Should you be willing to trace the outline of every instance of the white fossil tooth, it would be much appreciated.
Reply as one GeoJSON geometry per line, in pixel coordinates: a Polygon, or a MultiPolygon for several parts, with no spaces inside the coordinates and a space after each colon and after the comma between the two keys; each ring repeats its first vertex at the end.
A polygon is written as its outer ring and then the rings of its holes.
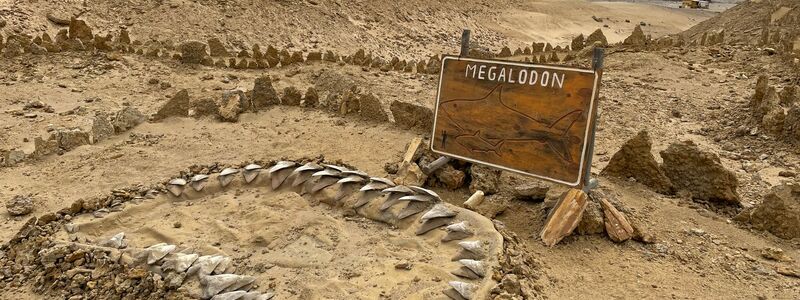
{"type": "Polygon", "coordinates": [[[387,187],[395,186],[395,184],[392,180],[385,178],[375,177],[371,177],[370,180],[375,183],[382,183],[386,185],[387,185],[387,187]]]}
{"type": "Polygon", "coordinates": [[[176,249],[176,245],[171,245],[164,243],[153,245],[145,249],[148,253],[147,264],[151,265],[155,263],[176,249]]]}
{"type": "Polygon", "coordinates": [[[234,175],[239,172],[239,170],[234,168],[224,168],[220,173],[218,177],[219,182],[222,187],[226,187],[234,178],[233,174],[234,175]]]}
{"type": "Polygon", "coordinates": [[[255,282],[255,278],[254,276],[244,275],[239,275],[239,278],[231,285],[227,287],[224,291],[227,292],[238,290],[248,290],[245,287],[255,282]]]}
{"type": "Polygon", "coordinates": [[[181,273],[187,271],[192,265],[199,257],[199,254],[194,254],[174,253],[172,257],[166,257],[162,265],[162,269],[166,271],[171,270],[181,273]]]}
{"type": "Polygon", "coordinates": [[[398,199],[401,201],[406,201],[425,202],[430,202],[435,199],[434,197],[427,195],[408,195],[400,198],[398,199]]]}
{"type": "Polygon", "coordinates": [[[475,286],[472,284],[459,281],[450,281],[449,284],[459,295],[466,299],[472,299],[475,286]]]}
{"type": "Polygon", "coordinates": [[[331,169],[323,169],[325,170],[318,171],[312,174],[313,177],[322,177],[327,176],[332,177],[336,176],[337,177],[341,175],[341,172],[337,170],[331,169]]]}
{"type": "Polygon", "coordinates": [[[445,205],[441,203],[438,203],[421,217],[421,221],[425,221],[436,218],[447,218],[456,216],[457,213],[450,209],[445,205]]]}
{"type": "Polygon", "coordinates": [[[246,183],[250,183],[251,182],[259,175],[261,170],[262,170],[262,166],[255,164],[250,164],[244,167],[244,171],[242,172],[246,183]]]}
{"type": "Polygon", "coordinates": [[[425,194],[429,195],[437,199],[440,199],[440,196],[436,193],[434,191],[417,186],[409,186],[411,189],[418,193],[425,194]]]}
{"type": "Polygon", "coordinates": [[[218,294],[212,297],[211,300],[234,300],[241,299],[248,293],[245,291],[231,291],[233,292],[228,292],[220,294],[218,294]]]}
{"type": "Polygon", "coordinates": [[[185,187],[187,183],[187,181],[181,178],[175,178],[177,179],[172,179],[167,185],[166,189],[176,197],[180,196],[185,187]]]}
{"type": "Polygon", "coordinates": [[[233,285],[239,285],[243,286],[253,282],[255,278],[251,276],[245,276],[233,274],[222,274],[220,275],[216,275],[204,276],[200,278],[200,282],[203,287],[202,296],[203,299],[208,299],[218,294],[227,288],[233,285]],[[241,284],[248,281],[249,283],[241,284]]]}
{"type": "Polygon", "coordinates": [[[444,242],[463,239],[472,236],[473,234],[472,230],[469,228],[469,224],[466,220],[461,222],[457,223],[446,226],[445,229],[448,232],[447,235],[442,238],[442,242],[444,242]]]}
{"type": "Polygon", "coordinates": [[[402,201],[398,200],[404,195],[400,193],[391,193],[381,205],[378,210],[384,211],[388,209],[398,203],[402,201]]]}
{"type": "Polygon", "coordinates": [[[454,217],[441,217],[429,219],[423,222],[421,226],[416,230],[416,235],[421,235],[426,233],[434,229],[450,224],[453,218],[454,217]]]}
{"type": "Polygon", "coordinates": [[[322,176],[315,182],[313,186],[310,190],[311,193],[315,193],[318,191],[323,189],[336,183],[339,179],[338,177],[328,176],[322,176]]]}
{"type": "Polygon", "coordinates": [[[289,168],[285,168],[287,169],[283,169],[270,173],[271,183],[272,188],[273,190],[277,190],[286,180],[291,174],[293,170],[289,168]]]}
{"type": "Polygon", "coordinates": [[[473,259],[477,260],[484,259],[486,255],[486,251],[484,247],[484,242],[475,240],[477,241],[463,241],[458,243],[462,250],[460,250],[452,260],[454,261],[462,259],[473,259]]]}
{"type": "Polygon", "coordinates": [[[476,240],[474,241],[463,241],[458,243],[462,248],[471,252],[478,253],[484,252],[483,251],[483,242],[476,240]]]}
{"type": "Polygon", "coordinates": [[[335,165],[327,164],[323,164],[326,168],[333,169],[339,171],[340,173],[342,172],[349,171],[349,169],[344,167],[335,165]]]}
{"type": "Polygon", "coordinates": [[[268,169],[268,173],[273,173],[284,169],[293,167],[297,165],[297,163],[290,161],[280,161],[275,164],[275,165],[268,169]]]}
{"type": "Polygon", "coordinates": [[[304,183],[310,178],[312,174],[319,170],[323,169],[323,167],[314,163],[309,162],[304,165],[297,168],[293,170],[290,176],[294,176],[294,180],[292,184],[293,187],[297,187],[304,183]]]}
{"type": "Polygon", "coordinates": [[[352,206],[355,208],[359,208],[365,205],[382,194],[379,190],[368,190],[366,191],[362,191],[360,197],[359,197],[357,202],[352,206]]]}
{"type": "MultiPolygon", "coordinates": [[[[341,184],[352,183],[360,183],[365,181],[365,179],[364,178],[357,175],[350,175],[337,181],[337,183],[341,184]]],[[[341,173],[344,174],[346,173],[341,173]]]]}
{"type": "Polygon", "coordinates": [[[379,182],[370,182],[362,187],[359,191],[369,191],[382,190],[387,188],[390,187],[383,183],[379,182]]]}
{"type": "Polygon", "coordinates": [[[364,178],[365,179],[369,178],[369,175],[366,173],[362,171],[356,170],[346,170],[340,172],[345,176],[349,176],[353,175],[364,178]]]}
{"type": "Polygon", "coordinates": [[[107,240],[100,244],[101,246],[110,247],[114,248],[119,249],[125,248],[127,246],[127,242],[124,239],[125,233],[121,232],[116,234],[108,240],[107,240]]]}
{"type": "Polygon", "coordinates": [[[191,181],[191,185],[194,190],[199,192],[203,189],[209,177],[208,175],[200,174],[193,176],[190,181],[191,181]]]}
{"type": "Polygon", "coordinates": [[[233,260],[229,257],[225,256],[214,269],[212,273],[215,274],[223,274],[227,268],[231,265],[232,261],[233,260]]]}
{"type": "Polygon", "coordinates": [[[478,260],[468,259],[460,259],[459,262],[473,272],[482,278],[483,277],[485,276],[485,267],[482,261],[478,260]]]}
{"type": "Polygon", "coordinates": [[[382,192],[387,193],[398,193],[409,194],[413,194],[414,192],[413,190],[406,186],[400,185],[396,186],[395,186],[384,189],[382,192]]]}
{"type": "Polygon", "coordinates": [[[428,208],[430,205],[430,203],[422,201],[410,201],[405,208],[400,211],[397,216],[398,219],[403,219],[421,212],[428,208]]]}
{"type": "Polygon", "coordinates": [[[225,258],[219,255],[207,255],[205,256],[200,256],[195,262],[187,271],[187,276],[197,273],[199,277],[203,278],[201,277],[211,274],[219,263],[225,258]]]}

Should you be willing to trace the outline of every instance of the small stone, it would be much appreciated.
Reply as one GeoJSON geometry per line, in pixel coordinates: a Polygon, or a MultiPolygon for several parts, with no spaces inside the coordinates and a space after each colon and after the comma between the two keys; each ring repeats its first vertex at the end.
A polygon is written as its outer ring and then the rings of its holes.
{"type": "Polygon", "coordinates": [[[412,264],[407,261],[403,261],[396,264],[395,265],[395,269],[402,270],[411,270],[412,268],[412,264]]]}
{"type": "Polygon", "coordinates": [[[20,216],[30,214],[33,210],[33,198],[29,195],[15,195],[11,200],[6,203],[6,207],[8,212],[11,216],[20,216]]]}

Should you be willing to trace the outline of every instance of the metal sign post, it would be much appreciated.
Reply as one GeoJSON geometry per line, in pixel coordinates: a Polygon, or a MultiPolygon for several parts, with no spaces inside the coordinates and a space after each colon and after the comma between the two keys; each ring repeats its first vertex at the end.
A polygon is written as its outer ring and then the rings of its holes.
{"type": "MultiPolygon", "coordinates": [[[[595,107],[593,110],[594,116],[592,116],[591,132],[588,144],[587,156],[585,169],[583,190],[586,194],[591,190],[597,187],[599,183],[597,179],[591,177],[591,170],[594,152],[596,130],[598,121],[597,116],[597,110],[598,102],[595,102],[595,107]]],[[[605,49],[599,47],[594,49],[593,55],[592,68],[597,75],[599,82],[602,78],[605,49]]],[[[595,91],[595,98],[598,98],[599,94],[599,84],[595,91]]]]}

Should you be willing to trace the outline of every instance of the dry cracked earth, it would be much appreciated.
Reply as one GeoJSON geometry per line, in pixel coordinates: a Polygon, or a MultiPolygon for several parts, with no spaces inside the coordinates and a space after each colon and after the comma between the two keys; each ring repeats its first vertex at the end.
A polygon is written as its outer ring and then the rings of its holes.
{"type": "Polygon", "coordinates": [[[671,8],[647,3],[568,1],[244,1],[171,1],[0,1],[0,199],[7,211],[0,213],[0,298],[9,299],[622,299],[797,299],[800,294],[800,73],[800,6],[794,1],[744,1],[726,10],[712,11],[671,8]],[[461,28],[472,28],[471,56],[587,67],[593,48],[606,48],[597,138],[591,174],[600,180],[575,231],[551,248],[538,238],[549,213],[567,188],[505,172],[454,160],[432,173],[420,170],[439,157],[427,150],[441,54],[457,54],[461,28]],[[605,202],[626,216],[634,229],[622,235],[610,230],[605,202]],[[478,190],[486,197],[479,205],[463,205],[478,190]]]}

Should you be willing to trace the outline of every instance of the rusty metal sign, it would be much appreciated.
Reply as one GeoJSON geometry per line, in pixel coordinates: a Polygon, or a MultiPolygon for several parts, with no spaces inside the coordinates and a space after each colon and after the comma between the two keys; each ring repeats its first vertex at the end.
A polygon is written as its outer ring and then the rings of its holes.
{"type": "Polygon", "coordinates": [[[596,96],[601,74],[592,70],[566,67],[446,56],[443,60],[437,96],[431,148],[436,153],[515,172],[575,187],[583,184],[590,159],[593,140],[593,129],[596,112],[596,96]]]}

